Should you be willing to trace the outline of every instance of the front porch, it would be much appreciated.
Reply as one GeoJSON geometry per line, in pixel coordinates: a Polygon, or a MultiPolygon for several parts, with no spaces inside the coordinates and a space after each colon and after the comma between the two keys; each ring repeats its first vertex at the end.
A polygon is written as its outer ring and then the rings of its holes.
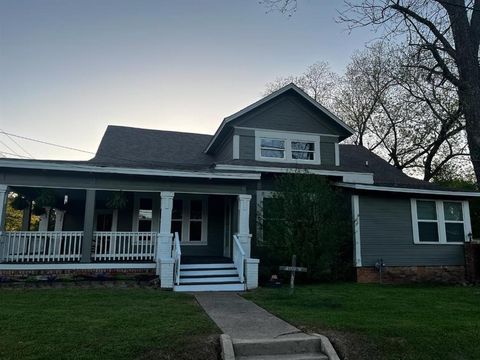
{"type": "Polygon", "coordinates": [[[251,237],[249,229],[250,195],[176,193],[171,191],[149,192],[124,192],[87,189],[48,189],[55,199],[39,212],[40,220],[36,230],[32,225],[32,213],[35,209],[35,200],[26,199],[28,204],[22,211],[22,228],[6,231],[7,203],[14,196],[31,193],[32,188],[0,186],[0,262],[0,271],[40,271],[79,270],[118,271],[122,269],[142,269],[153,272],[160,277],[160,287],[177,291],[228,290],[240,291],[256,287],[258,282],[258,261],[250,258],[251,237]],[[117,196],[116,205],[111,205],[112,197],[117,196]],[[118,206],[123,200],[124,206],[118,206]],[[118,199],[119,193],[123,199],[118,199]]]}

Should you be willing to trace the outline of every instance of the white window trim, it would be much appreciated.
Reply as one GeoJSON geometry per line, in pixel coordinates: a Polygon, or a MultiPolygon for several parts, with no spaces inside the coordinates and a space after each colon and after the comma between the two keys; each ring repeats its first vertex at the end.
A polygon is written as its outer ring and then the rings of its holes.
{"type": "Polygon", "coordinates": [[[313,164],[317,165],[321,164],[320,151],[320,136],[297,133],[293,133],[273,131],[261,131],[255,130],[255,160],[259,161],[282,162],[290,163],[313,164]],[[261,154],[261,139],[263,138],[281,140],[285,141],[284,158],[279,158],[263,157],[261,154]],[[315,147],[314,152],[314,160],[292,159],[292,152],[291,143],[296,141],[303,142],[313,142],[315,147]]]}
{"type": "Polygon", "coordinates": [[[469,241],[469,234],[471,234],[471,227],[469,207],[468,201],[444,200],[440,200],[420,198],[411,199],[411,210],[413,234],[413,238],[414,244],[423,245],[463,245],[464,243],[469,241]],[[422,242],[419,238],[419,233],[417,207],[417,201],[431,201],[435,202],[437,215],[437,220],[420,220],[420,222],[433,222],[437,223],[439,238],[439,242],[422,242]],[[446,233],[446,223],[463,223],[464,227],[464,234],[465,238],[463,242],[447,242],[446,233]],[[444,213],[444,202],[453,202],[460,203],[462,206],[463,221],[457,221],[445,220],[444,213]]]}
{"type": "Polygon", "coordinates": [[[182,235],[180,239],[181,246],[203,246],[208,245],[208,196],[196,196],[192,195],[184,196],[180,195],[175,197],[175,200],[182,200],[182,235]],[[189,238],[190,212],[190,200],[202,200],[202,237],[200,241],[190,241],[189,238]]]}
{"type": "Polygon", "coordinates": [[[133,217],[132,218],[132,232],[139,232],[138,227],[139,223],[139,219],[140,199],[143,198],[147,198],[152,199],[152,213],[151,228],[151,232],[159,232],[159,222],[160,218],[159,213],[159,204],[155,199],[154,194],[150,193],[135,193],[134,196],[133,217]]]}

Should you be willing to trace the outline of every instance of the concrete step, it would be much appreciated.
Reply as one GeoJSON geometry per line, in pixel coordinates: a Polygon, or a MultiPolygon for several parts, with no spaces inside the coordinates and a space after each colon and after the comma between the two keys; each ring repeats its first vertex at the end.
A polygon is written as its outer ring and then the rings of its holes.
{"type": "Polygon", "coordinates": [[[304,353],[300,354],[285,354],[265,355],[243,356],[236,356],[236,360],[328,360],[328,357],[326,355],[317,353],[304,353]]]}
{"type": "Polygon", "coordinates": [[[180,284],[202,283],[240,283],[240,278],[237,276],[223,276],[219,277],[191,277],[193,278],[187,277],[180,277],[180,284]]]}
{"type": "Polygon", "coordinates": [[[194,277],[215,276],[227,276],[238,275],[237,271],[234,267],[233,269],[227,269],[209,270],[211,269],[203,270],[184,270],[180,269],[180,277],[194,277]]]}
{"type": "Polygon", "coordinates": [[[300,335],[298,336],[291,336],[283,338],[271,339],[259,339],[249,340],[239,339],[233,339],[233,346],[236,357],[243,356],[286,355],[315,354],[321,355],[321,339],[314,336],[300,335]]]}
{"type": "Polygon", "coordinates": [[[180,266],[180,270],[187,270],[206,269],[235,269],[235,267],[233,263],[213,263],[211,264],[181,264],[180,266]]]}
{"type": "Polygon", "coordinates": [[[174,291],[181,292],[215,292],[220,291],[224,292],[231,291],[245,291],[245,284],[240,283],[230,284],[216,284],[204,284],[174,285],[174,291]]]}

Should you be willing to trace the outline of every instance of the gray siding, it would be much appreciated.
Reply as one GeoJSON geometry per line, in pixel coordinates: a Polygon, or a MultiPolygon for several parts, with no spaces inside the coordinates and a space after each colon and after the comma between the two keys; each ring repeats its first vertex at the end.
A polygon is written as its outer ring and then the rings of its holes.
{"type": "Polygon", "coordinates": [[[285,94],[264,105],[246,114],[235,124],[236,126],[285,131],[304,132],[340,135],[344,133],[344,129],[341,133],[332,122],[332,120],[325,115],[313,110],[310,104],[308,104],[296,94],[285,94]]]}
{"type": "Polygon", "coordinates": [[[387,266],[417,266],[440,265],[464,265],[464,250],[462,245],[421,245],[413,243],[412,222],[411,218],[410,199],[404,198],[389,197],[385,195],[381,197],[360,195],[359,199],[360,211],[360,227],[362,266],[373,266],[381,257],[387,266]]]}
{"type": "Polygon", "coordinates": [[[226,137],[226,139],[219,149],[216,153],[216,161],[219,161],[217,162],[232,160],[233,156],[233,134],[231,134],[226,137]]]}
{"type": "Polygon", "coordinates": [[[321,136],[320,141],[320,152],[321,164],[324,165],[335,165],[335,143],[337,139],[332,137],[329,137],[321,136]]]}
{"type": "Polygon", "coordinates": [[[239,158],[245,160],[255,160],[255,140],[254,133],[252,130],[252,135],[240,135],[239,138],[239,158]]]}

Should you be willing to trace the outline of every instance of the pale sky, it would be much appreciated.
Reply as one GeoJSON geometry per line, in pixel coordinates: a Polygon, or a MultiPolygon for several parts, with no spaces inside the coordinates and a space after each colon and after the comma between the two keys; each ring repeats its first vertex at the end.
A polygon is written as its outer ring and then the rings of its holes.
{"type": "MultiPolygon", "coordinates": [[[[0,129],[7,132],[95,152],[104,131],[109,124],[148,128],[213,134],[223,118],[259,99],[267,83],[278,77],[303,72],[308,65],[320,60],[328,61],[335,71],[342,72],[354,50],[361,48],[376,35],[363,28],[349,35],[344,24],[337,24],[334,19],[344,3],[339,0],[299,0],[298,11],[290,17],[274,12],[268,13],[258,0],[129,0],[0,0],[0,129]]],[[[15,139],[37,159],[89,159],[89,155],[15,139]]],[[[22,150],[4,135],[0,134],[0,152],[11,152],[10,148],[23,155],[22,150]]]]}

